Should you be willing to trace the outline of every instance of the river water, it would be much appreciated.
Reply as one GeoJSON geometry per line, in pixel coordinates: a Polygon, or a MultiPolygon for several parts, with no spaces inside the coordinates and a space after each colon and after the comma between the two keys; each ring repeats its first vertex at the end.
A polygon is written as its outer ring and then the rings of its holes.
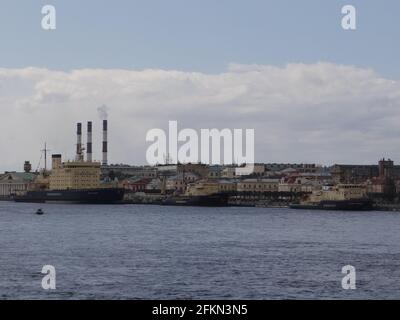
{"type": "Polygon", "coordinates": [[[400,213],[372,212],[362,213],[315,211],[297,211],[286,209],[249,208],[201,208],[130,205],[105,206],[40,204],[45,213],[42,217],[34,214],[40,205],[0,202],[0,299],[232,299],[389,299],[400,298],[400,213]],[[40,284],[44,276],[41,272],[44,265],[53,265],[56,270],[56,290],[45,291],[40,284]],[[344,265],[353,265],[356,269],[356,290],[343,290],[341,282],[344,276],[341,272],[344,265]]]}

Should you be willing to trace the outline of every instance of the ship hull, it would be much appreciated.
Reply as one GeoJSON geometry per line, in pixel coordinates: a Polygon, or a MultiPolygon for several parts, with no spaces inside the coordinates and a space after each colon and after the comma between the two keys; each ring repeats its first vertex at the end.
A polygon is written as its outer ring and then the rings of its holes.
{"type": "Polygon", "coordinates": [[[29,191],[23,195],[17,195],[12,199],[16,202],[41,203],[49,203],[53,202],[60,203],[69,203],[92,204],[110,204],[122,202],[124,195],[124,189],[116,188],[97,188],[99,189],[77,190],[53,190],[33,191],[29,191]]]}
{"type": "Polygon", "coordinates": [[[293,209],[314,210],[326,210],[349,211],[369,211],[374,210],[374,202],[368,199],[360,199],[358,200],[344,200],[338,201],[328,200],[313,204],[293,204],[289,207],[293,209]]]}
{"type": "Polygon", "coordinates": [[[220,194],[214,194],[216,195],[198,196],[181,196],[171,197],[167,199],[162,202],[163,205],[180,206],[187,206],[210,207],[225,207],[229,206],[228,201],[228,195],[220,194]]]}

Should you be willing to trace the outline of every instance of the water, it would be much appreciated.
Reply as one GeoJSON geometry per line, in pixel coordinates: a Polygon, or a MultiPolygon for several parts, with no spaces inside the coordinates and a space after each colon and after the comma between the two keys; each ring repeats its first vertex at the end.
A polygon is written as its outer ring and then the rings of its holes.
{"type": "Polygon", "coordinates": [[[40,205],[46,213],[42,216],[34,215],[38,205],[0,202],[0,299],[248,299],[351,299],[400,298],[400,213],[371,212],[367,213],[293,211],[288,209],[241,208],[200,208],[127,205],[121,206],[59,205],[40,205]],[[357,290],[346,291],[341,288],[342,267],[349,264],[357,268],[357,290]],[[55,292],[41,289],[42,266],[52,264],[57,272],[55,292]]]}

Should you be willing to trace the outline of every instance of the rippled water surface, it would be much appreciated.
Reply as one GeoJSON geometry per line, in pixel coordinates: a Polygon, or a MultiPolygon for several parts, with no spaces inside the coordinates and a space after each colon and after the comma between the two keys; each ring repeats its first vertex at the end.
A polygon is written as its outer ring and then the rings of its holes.
{"type": "Polygon", "coordinates": [[[66,205],[40,205],[46,213],[42,216],[35,215],[38,205],[0,202],[0,299],[141,299],[145,298],[158,299],[251,299],[400,298],[400,213],[369,212],[361,213],[310,211],[296,211],[285,209],[243,208],[200,208],[127,205],[114,206],[66,205]],[[357,268],[357,290],[346,291],[341,288],[342,267],[349,264],[357,268]],[[41,288],[43,265],[53,265],[56,269],[57,289],[49,292],[41,288]]]}

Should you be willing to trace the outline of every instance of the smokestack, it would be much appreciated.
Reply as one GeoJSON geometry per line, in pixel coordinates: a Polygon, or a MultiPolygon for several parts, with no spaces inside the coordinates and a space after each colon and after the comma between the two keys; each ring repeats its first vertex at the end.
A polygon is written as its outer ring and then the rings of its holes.
{"type": "Polygon", "coordinates": [[[83,156],[82,151],[82,125],[81,123],[77,123],[77,142],[76,157],[76,161],[82,161],[83,156]]]}
{"type": "Polygon", "coordinates": [[[90,120],[87,124],[87,160],[88,162],[92,162],[92,123],[90,120]]]}
{"type": "Polygon", "coordinates": [[[105,167],[108,163],[107,155],[108,149],[107,151],[108,147],[107,138],[108,124],[107,120],[103,120],[103,143],[102,150],[103,156],[102,161],[102,165],[105,165],[105,167]]]}

